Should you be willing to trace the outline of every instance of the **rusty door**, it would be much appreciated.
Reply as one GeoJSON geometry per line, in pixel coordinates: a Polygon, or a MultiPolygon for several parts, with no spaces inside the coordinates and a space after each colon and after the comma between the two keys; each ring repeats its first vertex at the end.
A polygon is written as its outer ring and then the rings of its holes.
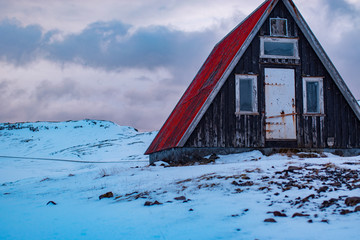
{"type": "Polygon", "coordinates": [[[295,96],[295,74],[294,69],[265,68],[265,106],[266,140],[296,140],[296,119],[295,96]]]}

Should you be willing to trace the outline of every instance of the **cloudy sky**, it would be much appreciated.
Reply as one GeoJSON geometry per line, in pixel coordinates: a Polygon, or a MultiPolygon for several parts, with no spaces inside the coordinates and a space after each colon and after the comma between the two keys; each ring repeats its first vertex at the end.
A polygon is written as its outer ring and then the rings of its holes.
{"type": "MultiPolygon", "coordinates": [[[[141,130],[156,130],[160,128],[216,43],[228,32],[264,1],[261,0],[121,0],[0,0],[0,122],[80,120],[85,118],[111,120],[118,124],[132,126],[141,130]]],[[[359,81],[360,69],[360,0],[294,0],[298,7],[319,40],[357,99],[360,99],[360,85],[359,81]]]]}

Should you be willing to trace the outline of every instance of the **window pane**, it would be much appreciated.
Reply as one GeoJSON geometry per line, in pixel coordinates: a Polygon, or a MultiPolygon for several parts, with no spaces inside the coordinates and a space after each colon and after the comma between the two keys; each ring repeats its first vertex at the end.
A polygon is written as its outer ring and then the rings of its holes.
{"type": "Polygon", "coordinates": [[[271,19],[271,35],[274,36],[286,36],[287,34],[287,24],[285,19],[271,19]]]}
{"type": "Polygon", "coordinates": [[[306,82],[306,86],[307,104],[307,112],[310,113],[318,113],[319,111],[319,82],[306,82]]]}
{"type": "Polygon", "coordinates": [[[264,54],[267,55],[287,56],[294,56],[294,44],[292,43],[274,42],[264,42],[264,54]]]}
{"type": "Polygon", "coordinates": [[[252,112],[253,110],[253,105],[252,86],[252,79],[241,79],[240,82],[240,111],[248,111],[252,112]]]}

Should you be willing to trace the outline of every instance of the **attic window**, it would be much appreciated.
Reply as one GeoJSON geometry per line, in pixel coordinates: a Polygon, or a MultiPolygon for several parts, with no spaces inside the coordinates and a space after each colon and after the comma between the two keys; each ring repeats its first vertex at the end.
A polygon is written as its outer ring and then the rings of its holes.
{"type": "Polygon", "coordinates": [[[271,58],[292,59],[299,59],[298,46],[298,39],[296,38],[281,38],[265,37],[261,37],[260,42],[260,52],[261,58],[271,58]]]}
{"type": "Polygon", "coordinates": [[[258,112],[257,108],[257,75],[236,75],[235,82],[236,80],[236,114],[251,114],[256,113],[258,112]]]}
{"type": "Polygon", "coordinates": [[[277,18],[270,18],[270,35],[273,36],[281,36],[285,37],[288,36],[287,19],[277,18]]]}
{"type": "Polygon", "coordinates": [[[323,78],[319,77],[305,77],[307,78],[303,78],[303,91],[304,113],[306,114],[324,114],[323,93],[323,78]]]}

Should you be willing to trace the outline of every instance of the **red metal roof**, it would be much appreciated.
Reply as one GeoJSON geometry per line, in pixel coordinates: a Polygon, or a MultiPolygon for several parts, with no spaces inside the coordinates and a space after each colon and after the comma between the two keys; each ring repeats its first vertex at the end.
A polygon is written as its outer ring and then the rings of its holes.
{"type": "Polygon", "coordinates": [[[265,12],[269,5],[274,0],[267,0],[254,12],[231,32],[220,42],[215,47],[184,94],[155,138],[147,150],[145,154],[149,154],[160,151],[172,148],[177,147],[180,141],[209,96],[240,49],[265,12]]]}

